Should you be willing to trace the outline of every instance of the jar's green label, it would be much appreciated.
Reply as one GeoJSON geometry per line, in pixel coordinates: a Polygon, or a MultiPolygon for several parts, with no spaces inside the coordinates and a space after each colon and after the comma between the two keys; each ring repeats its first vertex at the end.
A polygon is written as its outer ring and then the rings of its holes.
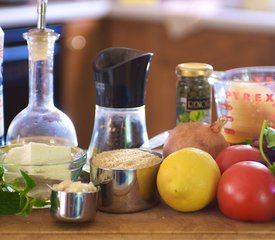
{"type": "Polygon", "coordinates": [[[211,100],[210,98],[198,99],[192,99],[180,98],[180,101],[178,101],[177,106],[177,123],[190,122],[188,121],[197,122],[203,122],[201,121],[210,122],[211,120],[211,115],[211,110],[210,106],[211,104],[211,100]]]}
{"type": "Polygon", "coordinates": [[[205,110],[210,108],[211,102],[210,98],[199,98],[201,99],[196,98],[192,99],[188,98],[187,100],[186,109],[189,110],[205,110]]]}

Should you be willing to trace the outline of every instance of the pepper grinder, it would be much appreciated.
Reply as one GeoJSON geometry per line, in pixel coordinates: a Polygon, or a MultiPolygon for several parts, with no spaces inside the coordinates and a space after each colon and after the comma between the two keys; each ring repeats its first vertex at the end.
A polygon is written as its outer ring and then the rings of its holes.
{"type": "MultiPolygon", "coordinates": [[[[151,59],[153,54],[151,53],[129,48],[117,47],[102,50],[96,57],[93,66],[94,75],[96,90],[96,98],[95,115],[93,132],[87,154],[88,161],[96,154],[103,151],[128,148],[137,148],[144,144],[148,143],[148,137],[146,125],[145,110],[145,98],[147,77],[151,59]]],[[[85,171],[89,171],[89,161],[84,168],[85,171]]]]}

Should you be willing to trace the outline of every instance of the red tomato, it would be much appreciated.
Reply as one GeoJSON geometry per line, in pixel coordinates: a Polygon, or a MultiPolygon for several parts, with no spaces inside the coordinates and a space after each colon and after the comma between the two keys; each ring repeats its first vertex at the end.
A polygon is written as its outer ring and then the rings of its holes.
{"type": "Polygon", "coordinates": [[[217,156],[216,159],[215,159],[220,169],[221,173],[222,173],[228,168],[232,165],[238,162],[247,161],[259,161],[262,159],[261,156],[260,151],[256,148],[249,145],[233,145],[223,149],[217,156]]]}
{"type": "Polygon", "coordinates": [[[273,219],[275,215],[275,176],[267,167],[260,163],[252,161],[245,161],[233,165],[224,172],[220,179],[217,190],[217,199],[219,208],[224,215],[237,220],[252,221],[268,221],[273,219]]]}

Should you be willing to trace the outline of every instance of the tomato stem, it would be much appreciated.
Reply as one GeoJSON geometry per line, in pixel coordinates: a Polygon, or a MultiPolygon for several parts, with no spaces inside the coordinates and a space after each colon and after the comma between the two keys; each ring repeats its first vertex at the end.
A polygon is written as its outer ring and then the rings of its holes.
{"type": "Polygon", "coordinates": [[[263,159],[267,165],[271,170],[272,166],[272,165],[267,157],[264,152],[263,147],[263,142],[264,132],[267,127],[267,122],[265,119],[262,124],[259,140],[259,149],[263,159]]]}

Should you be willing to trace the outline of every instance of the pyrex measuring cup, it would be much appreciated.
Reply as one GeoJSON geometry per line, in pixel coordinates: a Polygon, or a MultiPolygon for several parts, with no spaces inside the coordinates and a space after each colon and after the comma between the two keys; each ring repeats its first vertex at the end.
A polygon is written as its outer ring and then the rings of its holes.
{"type": "Polygon", "coordinates": [[[226,140],[232,144],[244,142],[251,140],[257,139],[260,133],[261,126],[264,119],[273,125],[275,124],[275,66],[261,66],[259,67],[252,67],[231,69],[223,72],[214,72],[210,80],[214,87],[214,91],[218,117],[225,117],[227,121],[223,132],[226,140]]]}

